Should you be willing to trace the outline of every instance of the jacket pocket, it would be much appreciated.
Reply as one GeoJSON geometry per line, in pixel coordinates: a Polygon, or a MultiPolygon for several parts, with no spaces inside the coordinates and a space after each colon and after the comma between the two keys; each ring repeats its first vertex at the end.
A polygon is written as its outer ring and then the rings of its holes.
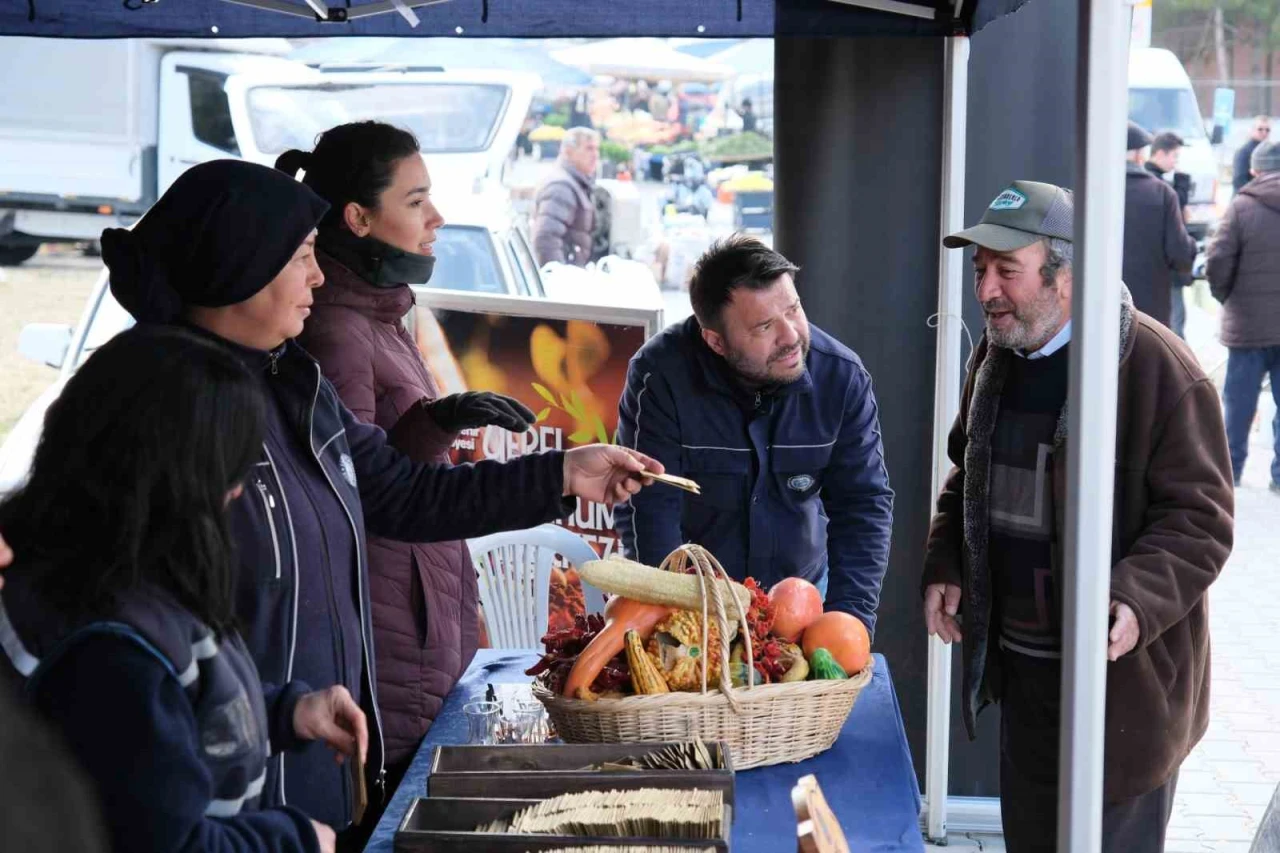
{"type": "Polygon", "coordinates": [[[263,474],[264,468],[256,466],[249,478],[248,489],[254,493],[250,500],[256,504],[257,511],[264,519],[265,534],[263,540],[266,551],[259,577],[265,582],[273,584],[280,584],[283,578],[285,553],[284,538],[287,534],[287,529],[282,512],[282,502],[277,497],[268,477],[263,474]]]}
{"type": "Polygon", "coordinates": [[[776,491],[779,497],[787,504],[800,504],[819,496],[823,484],[824,473],[831,456],[832,445],[803,447],[791,446],[774,446],[770,452],[770,465],[776,491]]]}
{"type": "Polygon", "coordinates": [[[424,650],[428,647],[430,622],[427,585],[424,575],[425,570],[420,561],[416,549],[410,549],[411,568],[409,606],[413,617],[418,645],[424,650]]]}
{"type": "Polygon", "coordinates": [[[710,448],[685,448],[682,455],[685,476],[701,485],[701,497],[693,501],[685,501],[686,506],[694,505],[721,511],[741,510],[745,505],[751,489],[750,475],[753,450],[748,449],[710,448]]]}

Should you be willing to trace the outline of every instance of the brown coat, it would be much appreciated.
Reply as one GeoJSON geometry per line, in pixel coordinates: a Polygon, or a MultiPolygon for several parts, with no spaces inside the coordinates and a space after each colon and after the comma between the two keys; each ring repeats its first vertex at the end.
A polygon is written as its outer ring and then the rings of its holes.
{"type": "MultiPolygon", "coordinates": [[[[370,585],[379,703],[384,725],[388,765],[394,767],[410,760],[452,687],[473,658],[478,642],[478,596],[476,576],[464,542],[408,544],[372,536],[368,538],[370,585]]],[[[315,293],[315,304],[300,342],[315,357],[347,407],[362,421],[373,423],[390,433],[407,413],[416,420],[413,428],[394,432],[396,448],[418,462],[448,462],[447,453],[456,436],[439,430],[416,405],[420,400],[438,398],[438,390],[402,320],[415,303],[410,287],[380,288],[368,283],[320,250],[316,253],[327,283],[315,293]]]]}
{"type": "Polygon", "coordinates": [[[1232,201],[1207,254],[1207,275],[1212,293],[1223,305],[1221,333],[1222,343],[1227,347],[1250,348],[1280,345],[1280,171],[1263,174],[1246,185],[1232,201]]]}
{"type": "MultiPolygon", "coordinates": [[[[1108,666],[1104,796],[1112,803],[1154,790],[1171,776],[1207,729],[1209,705],[1209,644],[1206,590],[1220,572],[1232,548],[1234,507],[1231,468],[1218,395],[1185,344],[1163,325],[1135,310],[1126,292],[1122,310],[1112,543],[1111,598],[1129,605],[1137,616],[1141,638],[1133,651],[1108,666]]],[[[1000,696],[999,654],[988,638],[992,617],[991,582],[986,554],[988,526],[987,484],[992,434],[1011,351],[980,342],[963,393],[961,411],[949,438],[949,454],[955,465],[940,496],[928,540],[923,584],[948,582],[963,587],[963,716],[972,738],[977,711],[1000,696]]],[[[1053,481],[1056,530],[1065,531],[1067,411],[1063,409],[1055,438],[1053,481]]],[[[1064,536],[1055,538],[1052,569],[1061,590],[1064,536]]]]}

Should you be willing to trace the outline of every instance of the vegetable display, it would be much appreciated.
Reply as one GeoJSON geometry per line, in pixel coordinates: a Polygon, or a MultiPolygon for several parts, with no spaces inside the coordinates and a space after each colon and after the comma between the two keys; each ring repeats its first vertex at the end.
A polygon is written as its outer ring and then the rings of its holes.
{"type": "Polygon", "coordinates": [[[616,558],[583,563],[577,570],[584,581],[612,595],[602,615],[579,617],[571,631],[549,631],[544,639],[546,654],[528,673],[539,677],[548,689],[565,697],[590,701],[627,696],[710,690],[718,684],[723,660],[722,644],[729,646],[728,680],[736,687],[844,679],[861,672],[870,662],[869,634],[860,620],[846,613],[821,611],[821,596],[810,582],[790,577],[767,593],[750,577],[742,583],[721,580],[721,599],[731,632],[722,638],[720,623],[702,597],[709,582],[675,564],[670,571],[616,558]],[[739,610],[745,618],[748,636],[738,636],[739,610]],[[754,666],[748,671],[747,639],[754,666]]]}

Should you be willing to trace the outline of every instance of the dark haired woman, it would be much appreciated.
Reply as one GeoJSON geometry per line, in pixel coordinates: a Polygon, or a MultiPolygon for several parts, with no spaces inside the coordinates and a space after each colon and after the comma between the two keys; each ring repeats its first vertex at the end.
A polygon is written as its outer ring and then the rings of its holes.
{"type": "Polygon", "coordinates": [[[332,851],[334,831],[293,808],[258,809],[269,753],[317,737],[348,754],[368,749],[364,715],[340,685],[317,695],[298,682],[264,693],[256,669],[234,626],[232,542],[226,506],[238,496],[261,450],[266,409],[255,377],[228,351],[179,329],[133,328],[106,344],[73,376],[49,410],[28,483],[0,505],[0,523],[19,555],[0,600],[0,641],[36,709],[53,723],[95,785],[114,851],[332,851]]]}
{"type": "MultiPolygon", "coordinates": [[[[390,125],[371,121],[338,126],[323,133],[311,153],[290,151],[280,157],[276,167],[289,174],[305,171],[304,182],[331,205],[319,228],[316,254],[327,285],[315,293],[315,305],[300,342],[316,360],[354,416],[389,432],[414,409],[424,409],[426,427],[409,435],[393,433],[398,449],[419,462],[445,462],[459,430],[489,425],[522,433],[533,421],[533,413],[515,400],[488,393],[455,394],[442,399],[403,320],[415,303],[409,283],[422,284],[430,280],[435,260],[431,247],[444,221],[431,199],[431,180],[413,134],[390,125]]],[[[396,786],[447,695],[475,655],[479,633],[477,581],[465,542],[409,544],[371,536],[368,545],[380,706],[385,735],[389,783],[396,786]]]]}
{"type": "MultiPolygon", "coordinates": [[[[187,325],[237,353],[259,378],[267,396],[266,435],[241,497],[230,507],[239,563],[235,611],[263,680],[279,684],[299,678],[314,686],[344,685],[372,718],[370,752],[371,799],[375,808],[384,793],[383,731],[378,710],[365,532],[406,541],[449,540],[541,523],[568,514],[570,494],[608,502],[624,500],[641,487],[640,472],[661,467],[642,455],[608,446],[531,456],[509,463],[451,467],[416,463],[387,444],[387,433],[352,416],[311,357],[295,343],[323,278],[315,259],[315,230],[329,207],[313,191],[277,170],[240,161],[222,160],[196,165],[183,174],[131,231],[104,231],[102,245],[113,294],[141,322],[187,325]]],[[[341,829],[351,824],[352,787],[349,775],[318,749],[272,761],[266,780],[269,803],[295,805],[313,817],[341,829]]],[[[396,426],[398,434],[433,428],[425,410],[414,410],[396,426]]]]}

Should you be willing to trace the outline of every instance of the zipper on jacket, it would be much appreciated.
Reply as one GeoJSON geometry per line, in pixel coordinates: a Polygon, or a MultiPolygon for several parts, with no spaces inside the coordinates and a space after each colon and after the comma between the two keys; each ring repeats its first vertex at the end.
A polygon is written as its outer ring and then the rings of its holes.
{"type": "Polygon", "coordinates": [[[278,350],[270,353],[269,352],[270,372],[273,376],[278,375],[278,362],[282,351],[278,350]]]}
{"type": "MultiPolygon", "coordinates": [[[[362,668],[367,675],[369,693],[379,745],[378,768],[375,786],[385,803],[385,745],[382,722],[378,704],[376,680],[373,676],[373,659],[371,645],[368,640],[370,627],[367,621],[364,592],[366,581],[364,562],[364,542],[351,510],[322,462],[320,453],[316,450],[313,433],[308,442],[317,463],[347,516],[356,544],[357,566],[357,598],[360,610],[362,651],[364,655],[364,664],[362,668]]],[[[318,362],[315,366],[317,379],[308,426],[310,431],[314,426],[314,416],[324,378],[318,362]]]]}
{"type": "Polygon", "coordinates": [[[266,513],[272,542],[275,564],[275,580],[280,581],[282,573],[282,563],[279,539],[272,511],[275,507],[275,502],[264,482],[257,478],[255,484],[260,494],[266,513]]]}
{"type": "MultiPolygon", "coordinates": [[[[299,582],[300,577],[296,536],[287,497],[281,487],[281,499],[291,540],[293,569],[292,608],[287,660],[284,681],[284,685],[291,681],[295,656],[298,615],[299,582]]],[[[279,787],[281,805],[287,805],[285,790],[285,756],[282,752],[279,757],[280,764],[279,787]]],[[[279,474],[268,446],[264,443],[264,451],[271,471],[276,483],[282,483],[279,474]]]]}

